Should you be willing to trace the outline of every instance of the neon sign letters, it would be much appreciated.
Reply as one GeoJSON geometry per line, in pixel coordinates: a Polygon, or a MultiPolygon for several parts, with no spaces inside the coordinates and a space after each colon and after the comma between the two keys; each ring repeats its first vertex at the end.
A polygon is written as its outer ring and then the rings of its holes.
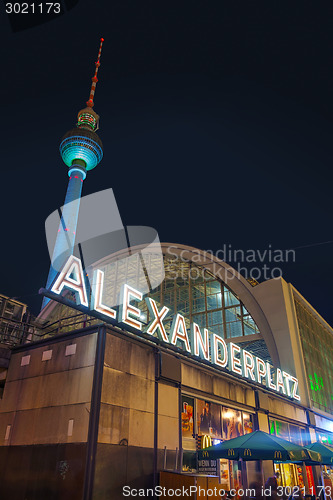
{"type": "Polygon", "coordinates": [[[231,342],[226,343],[222,337],[201,327],[193,322],[188,333],[184,316],[178,313],[174,315],[169,333],[166,332],[163,321],[170,311],[168,307],[164,306],[160,309],[157,303],[150,296],[145,299],[151,318],[148,325],[142,324],[142,313],[136,305],[143,300],[143,293],[124,283],[121,289],[121,298],[118,310],[111,308],[103,303],[104,272],[99,269],[94,271],[90,308],[88,302],[88,296],[81,260],[74,256],[70,256],[51,288],[51,292],[60,295],[65,288],[75,292],[81,305],[87,308],[91,312],[95,311],[103,315],[107,322],[108,318],[129,326],[136,331],[145,333],[152,336],[156,335],[164,343],[176,346],[190,354],[207,361],[216,367],[228,370],[234,374],[263,385],[272,390],[296,400],[301,401],[298,392],[298,379],[279,368],[274,369],[269,363],[231,342]]]}

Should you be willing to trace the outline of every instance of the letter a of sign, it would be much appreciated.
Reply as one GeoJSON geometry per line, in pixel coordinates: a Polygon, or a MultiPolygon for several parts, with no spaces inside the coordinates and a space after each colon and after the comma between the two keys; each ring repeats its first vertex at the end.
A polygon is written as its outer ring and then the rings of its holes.
{"type": "Polygon", "coordinates": [[[72,290],[78,294],[81,305],[88,307],[88,302],[86,289],[82,266],[80,259],[72,255],[68,259],[62,270],[59,274],[50,291],[60,295],[63,288],[66,288],[72,290]]]}

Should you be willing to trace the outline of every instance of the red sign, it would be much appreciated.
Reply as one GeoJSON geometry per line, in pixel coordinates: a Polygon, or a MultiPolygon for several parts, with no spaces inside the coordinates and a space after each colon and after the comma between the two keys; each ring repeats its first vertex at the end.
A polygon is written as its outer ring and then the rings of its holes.
{"type": "Polygon", "coordinates": [[[311,491],[315,491],[315,487],[313,475],[312,468],[311,466],[306,466],[306,470],[308,483],[309,489],[311,491]]]}

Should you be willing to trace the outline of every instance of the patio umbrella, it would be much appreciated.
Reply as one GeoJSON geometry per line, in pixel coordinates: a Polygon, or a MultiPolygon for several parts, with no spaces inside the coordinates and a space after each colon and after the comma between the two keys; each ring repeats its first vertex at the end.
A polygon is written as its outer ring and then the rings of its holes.
{"type": "Polygon", "coordinates": [[[324,444],[318,441],[319,442],[312,443],[309,445],[307,445],[307,449],[314,451],[315,451],[321,454],[322,459],[320,463],[322,465],[328,465],[332,466],[333,464],[333,450],[324,444]]]}
{"type": "Polygon", "coordinates": [[[288,461],[294,462],[299,461],[313,460],[320,463],[321,458],[320,454],[315,451],[307,449],[303,447],[259,430],[248,434],[232,439],[223,442],[218,445],[212,446],[198,452],[198,459],[213,459],[226,458],[230,460],[242,460],[246,461],[261,460],[288,461]]]}

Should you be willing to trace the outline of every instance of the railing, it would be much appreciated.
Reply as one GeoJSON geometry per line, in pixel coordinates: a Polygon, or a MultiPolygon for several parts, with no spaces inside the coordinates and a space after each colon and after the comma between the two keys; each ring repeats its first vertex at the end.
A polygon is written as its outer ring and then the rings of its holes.
{"type": "Polygon", "coordinates": [[[50,324],[43,325],[22,322],[0,316],[0,344],[4,344],[11,347],[31,342],[74,330],[87,327],[100,322],[97,318],[92,318],[85,314],[78,314],[63,318],[61,318],[50,324]]]}
{"type": "Polygon", "coordinates": [[[100,320],[91,317],[86,314],[78,314],[74,315],[63,318],[61,318],[50,324],[48,324],[40,328],[40,337],[43,338],[56,335],[70,331],[91,326],[96,323],[100,323],[100,320]]]}
{"type": "Polygon", "coordinates": [[[34,325],[16,320],[7,318],[0,316],[0,343],[10,346],[20,345],[20,344],[37,340],[40,338],[40,335],[37,327],[34,325]]]}

